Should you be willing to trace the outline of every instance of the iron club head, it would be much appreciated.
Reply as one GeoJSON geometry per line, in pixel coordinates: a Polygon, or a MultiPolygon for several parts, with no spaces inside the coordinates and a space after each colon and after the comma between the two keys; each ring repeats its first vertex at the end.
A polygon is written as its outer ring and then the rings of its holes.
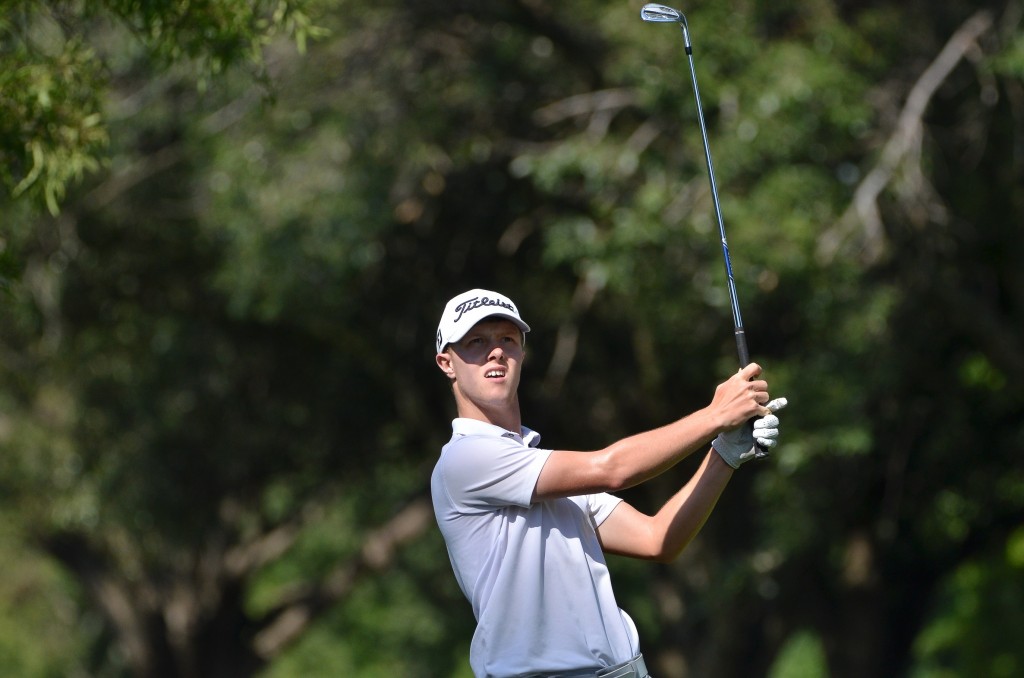
{"type": "Polygon", "coordinates": [[[641,11],[641,17],[644,21],[651,22],[665,22],[682,23],[682,15],[679,11],[667,6],[653,3],[645,4],[641,11]]]}

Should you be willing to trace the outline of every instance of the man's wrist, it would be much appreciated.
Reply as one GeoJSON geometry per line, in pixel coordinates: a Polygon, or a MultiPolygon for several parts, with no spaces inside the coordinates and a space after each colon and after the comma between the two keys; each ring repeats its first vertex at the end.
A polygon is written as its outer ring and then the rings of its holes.
{"type": "Polygon", "coordinates": [[[720,466],[723,470],[727,469],[731,473],[737,469],[728,462],[716,448],[712,445],[710,450],[711,454],[711,458],[710,462],[713,466],[715,465],[720,466]]]}
{"type": "Polygon", "coordinates": [[[752,436],[744,430],[733,430],[718,435],[712,442],[712,446],[715,450],[728,465],[735,469],[754,456],[754,442],[752,436]]]}
{"type": "Polygon", "coordinates": [[[701,424],[705,440],[711,439],[725,432],[727,428],[723,421],[715,413],[709,405],[695,412],[692,416],[698,418],[701,424]]]}

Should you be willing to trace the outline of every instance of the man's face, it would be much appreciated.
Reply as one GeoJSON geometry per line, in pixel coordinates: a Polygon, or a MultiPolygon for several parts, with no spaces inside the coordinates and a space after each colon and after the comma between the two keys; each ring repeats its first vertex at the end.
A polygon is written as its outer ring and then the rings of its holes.
{"type": "Polygon", "coordinates": [[[525,355],[521,331],[512,321],[495,318],[481,320],[460,340],[450,345],[449,350],[438,356],[438,365],[452,378],[457,400],[467,400],[465,404],[484,410],[504,407],[515,403],[520,377],[521,366],[525,355]]]}

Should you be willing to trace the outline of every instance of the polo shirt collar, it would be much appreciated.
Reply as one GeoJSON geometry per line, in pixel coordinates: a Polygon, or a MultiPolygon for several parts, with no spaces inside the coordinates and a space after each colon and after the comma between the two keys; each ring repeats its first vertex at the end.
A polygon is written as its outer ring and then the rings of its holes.
{"type": "Polygon", "coordinates": [[[455,418],[452,423],[453,434],[462,435],[480,435],[512,438],[530,447],[535,447],[539,445],[541,436],[538,432],[523,426],[520,433],[509,431],[499,426],[473,419],[465,418],[455,418]]]}

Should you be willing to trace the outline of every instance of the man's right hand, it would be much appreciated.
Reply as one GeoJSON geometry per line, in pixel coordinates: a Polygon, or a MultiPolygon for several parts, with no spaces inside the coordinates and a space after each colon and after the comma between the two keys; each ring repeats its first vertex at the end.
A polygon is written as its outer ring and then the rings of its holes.
{"type": "Polygon", "coordinates": [[[768,415],[772,412],[765,406],[769,401],[768,386],[765,380],[756,379],[762,372],[761,367],[755,363],[751,363],[717,387],[712,401],[708,408],[720,433],[733,430],[753,418],[768,415]]]}

